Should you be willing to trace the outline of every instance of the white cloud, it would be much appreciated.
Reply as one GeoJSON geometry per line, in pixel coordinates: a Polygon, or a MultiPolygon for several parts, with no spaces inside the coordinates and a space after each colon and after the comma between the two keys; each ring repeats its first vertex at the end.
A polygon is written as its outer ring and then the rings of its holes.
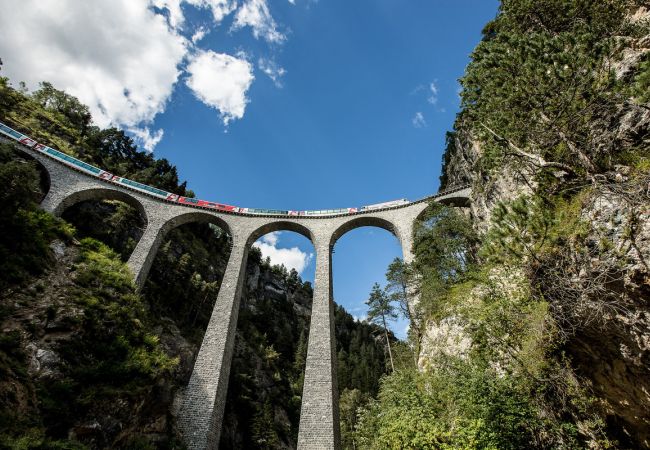
{"type": "Polygon", "coordinates": [[[151,6],[152,6],[161,10],[167,10],[167,17],[170,27],[175,28],[182,28],[184,21],[184,15],[181,6],[182,0],[151,0],[151,6]]]}
{"type": "Polygon", "coordinates": [[[249,25],[253,30],[253,34],[256,38],[263,37],[268,43],[282,43],[287,37],[277,30],[277,25],[270,13],[266,0],[246,0],[244,4],[238,9],[235,15],[235,20],[232,26],[232,30],[237,30],[249,25]]]}
{"type": "Polygon", "coordinates": [[[235,10],[237,6],[236,0],[186,0],[188,3],[200,8],[208,7],[211,11],[215,22],[217,23],[221,22],[224,18],[235,10]]]}
{"type": "Polygon", "coordinates": [[[192,43],[196,44],[198,42],[207,34],[207,30],[203,27],[199,27],[193,34],[191,38],[192,43]]]}
{"type": "MultiPolygon", "coordinates": [[[[0,52],[4,65],[2,74],[16,84],[23,80],[30,90],[36,90],[40,81],[49,81],[57,88],[77,97],[90,108],[95,124],[101,127],[116,126],[129,131],[144,148],[151,151],[164,135],[163,130],[151,130],[151,125],[157,114],[163,112],[186,62],[188,75],[186,83],[198,99],[219,111],[224,124],[243,117],[248,100],[247,93],[254,78],[252,65],[240,54],[234,56],[196,49],[197,45],[213,27],[235,12],[233,29],[250,27],[255,37],[276,43],[286,40],[270,13],[266,0],[95,0],[91,2],[30,0],[23,0],[17,9],[12,0],[0,0],[0,29],[2,33],[0,52]],[[189,6],[208,10],[212,13],[213,23],[189,29],[183,9],[189,6]]],[[[279,87],[285,70],[272,60],[260,58],[258,66],[279,87]]]]}
{"type": "Polygon", "coordinates": [[[258,66],[262,72],[268,76],[272,80],[276,87],[281,88],[282,86],[282,82],[281,78],[286,74],[286,70],[278,65],[275,61],[264,58],[259,58],[258,62],[258,66]]]}
{"type": "Polygon", "coordinates": [[[430,83],[429,88],[429,96],[427,99],[428,102],[433,105],[436,105],[438,101],[438,88],[435,81],[434,81],[430,83]]]}
{"type": "Polygon", "coordinates": [[[278,248],[277,246],[281,232],[274,232],[265,235],[252,245],[260,249],[264,258],[269,257],[273,265],[284,265],[288,270],[295,269],[301,275],[312,258],[314,254],[304,252],[297,247],[287,248],[278,248]]]}
{"type": "Polygon", "coordinates": [[[422,128],[427,126],[426,120],[421,112],[416,112],[416,113],[412,120],[412,123],[415,128],[422,128]]]}
{"type": "Polygon", "coordinates": [[[24,80],[30,89],[37,89],[39,81],[49,81],[57,88],[77,97],[90,108],[96,124],[103,127],[110,125],[133,127],[151,122],[157,114],[164,110],[180,72],[178,67],[187,52],[187,40],[169,27],[165,18],[150,9],[148,2],[127,0],[95,0],[91,2],[81,2],[73,0],[46,1],[40,0],[22,0],[19,7],[11,0],[0,0],[0,27],[2,34],[0,41],[0,54],[3,60],[3,73],[15,83],[24,80]]]}
{"type": "Polygon", "coordinates": [[[277,243],[279,238],[280,232],[271,232],[261,238],[260,240],[274,247],[277,243]]]}
{"type": "Polygon", "coordinates": [[[252,71],[252,65],[245,59],[211,51],[200,51],[191,57],[187,69],[189,77],[186,81],[187,86],[192,90],[196,97],[204,103],[218,110],[225,126],[233,119],[241,119],[244,115],[246,105],[248,101],[246,94],[254,78],[252,71]]]}
{"type": "Polygon", "coordinates": [[[144,147],[146,151],[151,152],[153,151],[155,147],[161,140],[165,132],[161,129],[156,130],[153,134],[148,126],[143,128],[129,128],[128,131],[134,136],[136,143],[144,147]]]}
{"type": "Polygon", "coordinates": [[[219,24],[224,18],[235,10],[237,5],[236,0],[150,0],[152,6],[163,10],[167,10],[169,25],[175,29],[182,29],[185,22],[185,17],[182,8],[182,4],[186,3],[200,9],[210,9],[212,13],[215,24],[219,24]]]}

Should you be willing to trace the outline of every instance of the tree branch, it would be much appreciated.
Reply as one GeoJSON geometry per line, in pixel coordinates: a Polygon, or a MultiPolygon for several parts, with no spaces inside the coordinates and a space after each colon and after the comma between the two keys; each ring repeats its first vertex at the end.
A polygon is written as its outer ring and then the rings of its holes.
{"type": "Polygon", "coordinates": [[[566,171],[572,174],[576,172],[568,165],[558,162],[549,162],[540,156],[524,151],[509,140],[497,134],[497,133],[482,122],[478,122],[482,126],[500,142],[506,144],[512,151],[515,156],[526,158],[534,165],[541,168],[554,168],[566,171]]]}

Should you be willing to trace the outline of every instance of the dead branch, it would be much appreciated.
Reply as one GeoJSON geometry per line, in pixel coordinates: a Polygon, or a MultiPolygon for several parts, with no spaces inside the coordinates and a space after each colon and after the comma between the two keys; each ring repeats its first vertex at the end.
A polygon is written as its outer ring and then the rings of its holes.
{"type": "Polygon", "coordinates": [[[575,171],[570,166],[563,163],[546,161],[545,159],[540,156],[524,151],[509,140],[501,136],[482,122],[478,122],[501,143],[505,143],[512,152],[511,155],[526,159],[531,163],[537,167],[544,168],[556,168],[567,172],[571,174],[575,174],[575,171]]]}

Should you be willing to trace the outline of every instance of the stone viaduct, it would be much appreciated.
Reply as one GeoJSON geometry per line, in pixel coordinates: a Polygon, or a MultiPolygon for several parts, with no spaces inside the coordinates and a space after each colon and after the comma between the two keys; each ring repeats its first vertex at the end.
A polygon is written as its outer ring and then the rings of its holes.
{"type": "Polygon", "coordinates": [[[333,216],[267,216],[237,213],[229,213],[163,201],[155,197],[80,172],[27,147],[17,144],[16,148],[26,153],[41,164],[49,177],[49,191],[40,206],[58,216],[68,208],[81,201],[110,199],[122,201],[137,208],[146,222],[145,230],[128,262],[139,289],[143,286],[158,249],[171,229],[190,222],[210,222],[220,227],[232,237],[232,249],[209,323],[181,404],[178,421],[183,437],[189,449],[217,449],[219,441],[227,390],[242,288],[248,252],[254,242],[267,233],[286,230],[299,233],[312,241],[316,256],[316,270],[313,291],[313,299],[298,440],[298,449],[340,449],[338,393],[333,313],[331,256],[334,245],[343,234],[357,227],[374,226],[388,230],[399,239],[405,262],[412,260],[413,224],[432,200],[453,205],[467,205],[470,192],[468,187],[429,197],[407,204],[383,209],[333,216]]]}

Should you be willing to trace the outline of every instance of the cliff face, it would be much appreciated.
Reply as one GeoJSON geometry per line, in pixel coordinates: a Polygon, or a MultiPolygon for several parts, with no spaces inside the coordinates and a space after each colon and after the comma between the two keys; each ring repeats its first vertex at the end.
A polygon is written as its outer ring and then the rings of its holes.
{"type": "Polygon", "coordinates": [[[0,297],[3,312],[0,326],[2,330],[2,397],[0,442],[8,448],[28,441],[33,448],[97,448],[134,447],[146,443],[171,446],[175,440],[169,408],[176,386],[187,376],[196,348],[184,339],[174,321],[168,318],[153,318],[140,299],[134,296],[128,272],[112,252],[98,243],[87,241],[79,243],[56,240],[51,243],[52,262],[48,271],[22,285],[4,291],[0,297]]]}
{"type": "MultiPolygon", "coordinates": [[[[555,196],[553,202],[571,202],[570,215],[559,215],[557,204],[547,203],[555,229],[565,226],[581,228],[568,237],[558,240],[555,248],[522,261],[522,275],[549,305],[549,312],[559,330],[558,351],[566,352],[573,370],[597,398],[603,408],[608,436],[622,446],[650,448],[650,178],[647,164],[650,145],[650,109],[642,102],[620,96],[613,107],[598,113],[598,118],[590,122],[587,134],[594,136],[591,149],[606,149],[608,161],[591,170],[588,176],[572,174],[559,168],[543,169],[539,164],[521,163],[526,160],[511,147],[519,144],[501,135],[499,145],[506,149],[497,164],[485,165],[487,134],[483,124],[462,113],[447,148],[441,189],[468,182],[472,185],[471,216],[477,230],[487,237],[494,224],[494,212],[499,204],[510,204],[519,197],[555,196]]],[[[637,83],[650,51],[650,35],[646,33],[650,15],[647,5],[630,9],[626,22],[646,30],[634,36],[617,37],[609,61],[616,84],[621,87],[637,83]]],[[[441,351],[466,357],[470,349],[465,324],[457,316],[427,322],[420,362],[420,367],[427,367],[441,351]]],[[[471,305],[485,293],[480,288],[465,295],[464,301],[471,305]]],[[[544,156],[544,148],[534,142],[525,151],[534,148],[544,156]]],[[[502,277],[497,270],[490,270],[492,280],[502,277]]]]}

